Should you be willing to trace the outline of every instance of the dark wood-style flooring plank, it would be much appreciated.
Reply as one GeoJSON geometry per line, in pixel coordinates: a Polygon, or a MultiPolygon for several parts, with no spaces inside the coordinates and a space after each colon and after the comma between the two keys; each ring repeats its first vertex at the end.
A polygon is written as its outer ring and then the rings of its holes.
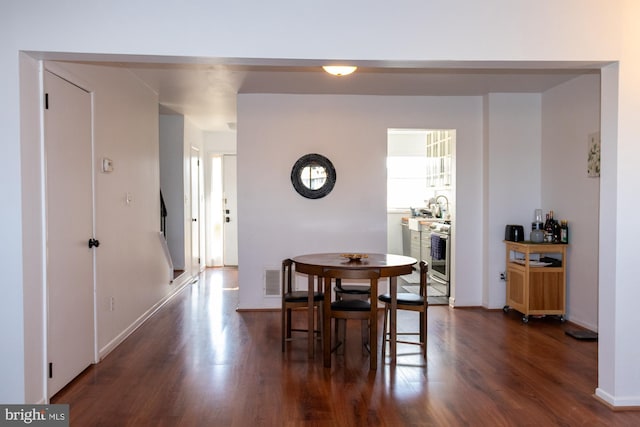
{"type": "MultiPolygon", "coordinates": [[[[237,271],[233,269],[207,269],[200,281],[186,288],[97,365],[91,367],[55,396],[51,403],[70,403],[72,426],[496,426],[640,426],[640,412],[613,412],[592,397],[597,384],[597,342],[578,341],[563,334],[569,326],[551,318],[533,319],[525,326],[516,312],[506,313],[476,309],[451,309],[446,306],[429,307],[428,360],[421,359],[418,346],[399,345],[398,366],[390,366],[380,359],[378,372],[369,371],[369,356],[361,349],[360,322],[348,322],[345,356],[333,355],[332,369],[324,369],[320,345],[313,360],[307,358],[306,339],[290,342],[284,354],[280,350],[280,312],[237,312],[237,271]]],[[[417,313],[399,313],[399,330],[417,328],[417,313]]],[[[294,321],[305,327],[306,312],[294,313],[294,321]]]]}

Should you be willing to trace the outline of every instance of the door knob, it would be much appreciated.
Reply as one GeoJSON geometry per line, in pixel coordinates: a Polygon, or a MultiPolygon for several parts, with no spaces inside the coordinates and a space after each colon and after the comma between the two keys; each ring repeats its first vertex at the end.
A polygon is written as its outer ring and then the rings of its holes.
{"type": "Polygon", "coordinates": [[[91,238],[88,241],[88,246],[90,249],[94,247],[99,247],[100,243],[99,240],[91,238]]]}
{"type": "Polygon", "coordinates": [[[197,222],[197,218],[192,218],[192,222],[197,222]]]}

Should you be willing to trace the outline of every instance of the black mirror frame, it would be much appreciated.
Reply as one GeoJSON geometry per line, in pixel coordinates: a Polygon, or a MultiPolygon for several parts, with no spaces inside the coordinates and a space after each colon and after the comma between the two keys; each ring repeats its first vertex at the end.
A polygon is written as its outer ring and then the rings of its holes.
{"type": "Polygon", "coordinates": [[[291,172],[291,181],[294,188],[299,194],[306,198],[313,199],[318,199],[324,197],[331,192],[334,187],[336,180],[336,172],[334,167],[330,160],[324,156],[314,153],[307,154],[299,158],[294,165],[291,172]],[[326,170],[327,176],[325,183],[319,188],[315,190],[310,189],[303,184],[301,177],[301,173],[304,168],[313,165],[317,165],[321,166],[326,170]]]}

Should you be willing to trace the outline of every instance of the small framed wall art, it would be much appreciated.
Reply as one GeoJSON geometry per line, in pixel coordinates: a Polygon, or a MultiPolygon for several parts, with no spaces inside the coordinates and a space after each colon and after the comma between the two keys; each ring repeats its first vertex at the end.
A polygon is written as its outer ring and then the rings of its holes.
{"type": "Polygon", "coordinates": [[[596,132],[588,135],[588,160],[587,169],[588,177],[600,177],[600,156],[601,148],[600,133],[596,132]]]}

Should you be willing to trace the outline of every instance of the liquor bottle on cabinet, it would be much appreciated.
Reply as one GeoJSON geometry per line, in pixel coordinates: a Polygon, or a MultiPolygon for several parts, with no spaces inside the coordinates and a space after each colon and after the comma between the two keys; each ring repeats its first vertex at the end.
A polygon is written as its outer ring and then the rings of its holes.
{"type": "Polygon", "coordinates": [[[561,221],[560,242],[563,243],[568,244],[569,238],[568,220],[563,220],[561,221]]]}
{"type": "Polygon", "coordinates": [[[546,219],[544,227],[544,242],[549,243],[553,242],[553,211],[549,211],[551,212],[546,215],[546,219]]]}
{"type": "Polygon", "coordinates": [[[554,221],[552,226],[553,230],[553,243],[560,243],[561,241],[561,228],[560,224],[556,221],[554,221]]]}

